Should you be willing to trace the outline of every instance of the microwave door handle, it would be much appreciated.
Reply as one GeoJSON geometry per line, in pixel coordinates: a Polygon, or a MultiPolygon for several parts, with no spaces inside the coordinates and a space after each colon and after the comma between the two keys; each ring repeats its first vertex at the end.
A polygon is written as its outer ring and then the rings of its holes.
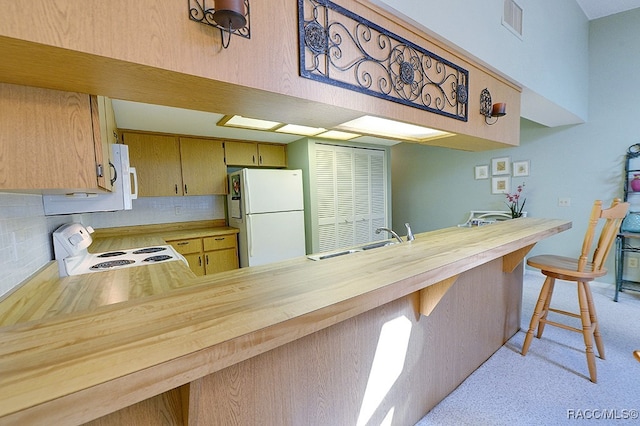
{"type": "Polygon", "coordinates": [[[109,165],[112,170],[113,168],[113,176],[110,180],[111,186],[113,186],[117,180],[118,176],[117,174],[117,170],[114,164],[110,161],[109,160],[109,165]]]}
{"type": "Polygon", "coordinates": [[[131,199],[137,199],[138,197],[138,184],[137,173],[135,167],[130,167],[130,173],[133,177],[133,192],[131,195],[131,199]]]}

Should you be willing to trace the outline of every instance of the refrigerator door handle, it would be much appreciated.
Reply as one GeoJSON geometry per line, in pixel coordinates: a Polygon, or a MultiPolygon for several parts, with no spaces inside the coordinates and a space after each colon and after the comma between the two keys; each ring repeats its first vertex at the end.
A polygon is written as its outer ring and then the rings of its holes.
{"type": "Polygon", "coordinates": [[[249,179],[247,179],[247,175],[246,170],[243,170],[242,173],[243,187],[242,189],[244,193],[244,203],[246,208],[246,212],[244,213],[253,213],[252,209],[251,208],[251,197],[249,197],[249,194],[251,194],[250,187],[249,179]]]}
{"type": "Polygon", "coordinates": [[[247,244],[247,249],[249,258],[253,257],[253,253],[252,234],[253,234],[252,229],[252,224],[250,215],[245,215],[246,222],[247,244]]]}

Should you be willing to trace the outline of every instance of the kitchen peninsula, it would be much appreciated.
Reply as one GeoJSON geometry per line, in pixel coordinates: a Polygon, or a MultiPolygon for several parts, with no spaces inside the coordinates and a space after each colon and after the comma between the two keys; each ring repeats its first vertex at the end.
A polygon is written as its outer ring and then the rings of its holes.
{"type": "MultiPolygon", "coordinates": [[[[318,261],[303,258],[190,279],[184,271],[139,273],[148,280],[183,280],[189,284],[159,294],[0,327],[0,424],[79,424],[95,420],[93,424],[179,424],[352,424],[377,423],[391,415],[395,424],[412,424],[454,389],[519,329],[522,282],[522,259],[535,243],[571,227],[570,221],[523,218],[475,228],[448,228],[416,235],[415,241],[318,261]]],[[[122,270],[149,268],[188,268],[179,261],[122,270]]],[[[154,286],[154,282],[138,282],[140,286],[154,286]]],[[[129,279],[136,280],[136,273],[127,272],[129,279]]]]}

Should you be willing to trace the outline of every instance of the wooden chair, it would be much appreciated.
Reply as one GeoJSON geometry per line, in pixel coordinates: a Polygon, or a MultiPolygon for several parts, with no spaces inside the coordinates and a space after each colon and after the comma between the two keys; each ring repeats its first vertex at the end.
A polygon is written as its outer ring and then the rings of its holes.
{"type": "Polygon", "coordinates": [[[542,336],[545,324],[556,326],[583,334],[586,350],[587,361],[591,382],[597,382],[595,358],[593,348],[594,338],[600,359],[604,359],[604,351],[589,283],[596,278],[604,276],[607,271],[604,265],[622,221],[628,211],[629,203],[622,203],[616,198],[608,209],[602,209],[602,203],[599,199],[594,203],[582,247],[581,253],[578,259],[553,255],[543,255],[535,256],[527,260],[527,264],[540,270],[546,277],[539,296],[522,349],[522,356],[526,355],[536,328],[538,339],[542,336]],[[580,309],[580,314],[560,310],[549,307],[556,279],[576,282],[580,309]],[[577,328],[549,320],[547,316],[549,312],[553,312],[581,319],[582,329],[577,328]],[[589,257],[597,225],[600,219],[605,219],[596,248],[590,261],[589,257]]]}

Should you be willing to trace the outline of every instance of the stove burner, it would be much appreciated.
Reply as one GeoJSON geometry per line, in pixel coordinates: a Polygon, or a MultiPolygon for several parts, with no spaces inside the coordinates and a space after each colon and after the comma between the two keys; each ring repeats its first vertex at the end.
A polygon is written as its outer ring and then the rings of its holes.
{"type": "Polygon", "coordinates": [[[166,255],[158,255],[154,256],[148,257],[143,260],[143,262],[158,262],[167,260],[172,259],[172,256],[166,255]]]}
{"type": "Polygon", "coordinates": [[[131,253],[135,254],[145,254],[158,252],[166,250],[166,247],[150,247],[148,248],[144,248],[136,250],[131,253]]]}
{"type": "Polygon", "coordinates": [[[136,262],[133,260],[127,259],[123,259],[121,260],[113,260],[99,263],[92,266],[91,265],[91,269],[106,269],[121,266],[128,265],[136,262]]]}
{"type": "Polygon", "coordinates": [[[108,252],[101,254],[97,255],[96,257],[102,258],[113,257],[122,255],[126,254],[125,252],[121,251],[116,251],[114,252],[108,252]]]}

